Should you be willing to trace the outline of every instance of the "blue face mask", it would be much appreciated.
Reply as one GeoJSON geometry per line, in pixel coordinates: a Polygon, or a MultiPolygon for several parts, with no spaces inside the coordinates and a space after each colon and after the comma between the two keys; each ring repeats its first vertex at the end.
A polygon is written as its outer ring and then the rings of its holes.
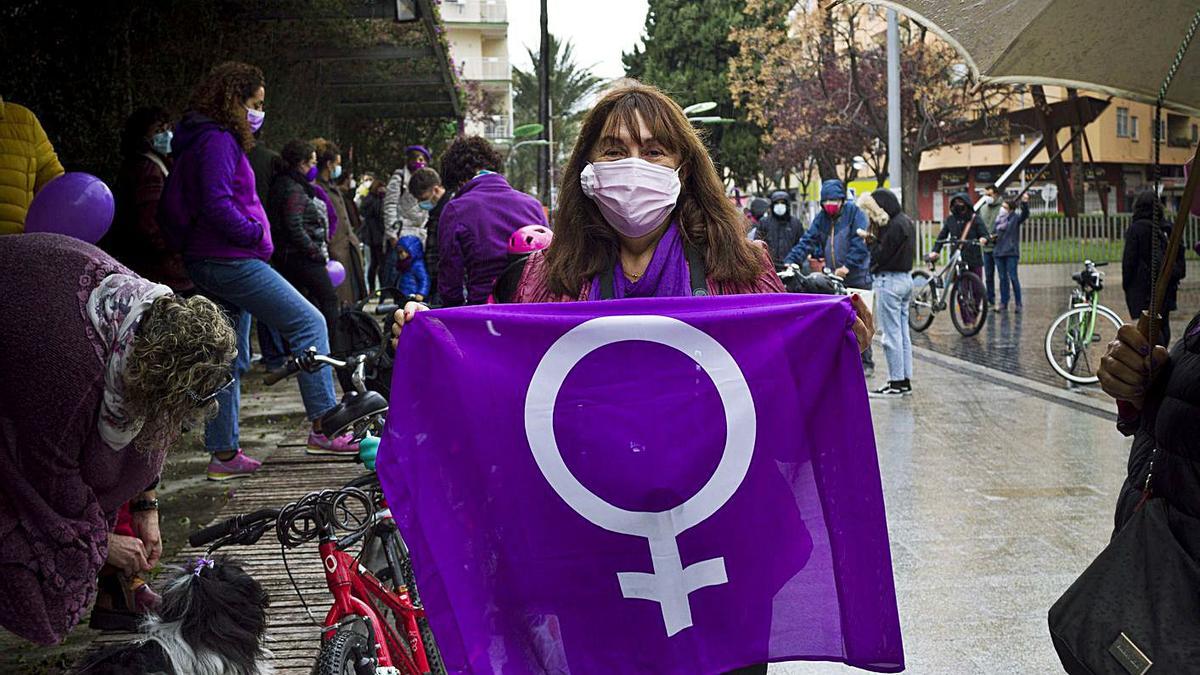
{"type": "Polygon", "coordinates": [[[331,178],[335,181],[339,179],[342,174],[342,166],[339,164],[334,167],[331,174],[331,178]]]}
{"type": "Polygon", "coordinates": [[[173,137],[173,131],[167,130],[154,135],[151,140],[151,147],[157,152],[162,155],[169,155],[171,152],[171,144],[173,137]]]}
{"type": "Polygon", "coordinates": [[[435,204],[430,200],[423,200],[418,203],[419,208],[426,211],[430,211],[434,208],[435,204]]]}

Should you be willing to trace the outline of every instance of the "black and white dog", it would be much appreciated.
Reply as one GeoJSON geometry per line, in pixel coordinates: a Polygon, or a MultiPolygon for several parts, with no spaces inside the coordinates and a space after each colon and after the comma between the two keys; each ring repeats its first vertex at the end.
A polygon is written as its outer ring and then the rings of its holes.
{"type": "Polygon", "coordinates": [[[147,617],[141,627],[141,637],[132,643],[111,648],[85,656],[85,664],[76,671],[80,675],[127,675],[149,673],[169,675],[272,675],[271,653],[264,646],[268,595],[257,581],[236,562],[223,557],[201,559],[189,568],[180,569],[166,584],[158,613],[147,617]]]}

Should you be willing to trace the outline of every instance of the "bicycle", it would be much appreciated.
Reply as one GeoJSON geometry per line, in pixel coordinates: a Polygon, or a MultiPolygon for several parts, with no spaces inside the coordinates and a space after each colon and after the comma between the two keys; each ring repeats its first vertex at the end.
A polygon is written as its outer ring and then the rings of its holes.
{"type": "Polygon", "coordinates": [[[1106,262],[1095,263],[1085,259],[1083,269],[1071,276],[1078,286],[1071,291],[1067,310],[1053,321],[1047,331],[1044,346],[1047,360],[1058,375],[1075,384],[1093,384],[1099,381],[1096,372],[1108,341],[1114,337],[1123,323],[1120,317],[1114,310],[1099,304],[1099,296],[1103,286],[1103,273],[1096,268],[1106,266],[1106,262]],[[1102,317],[1108,322],[1097,321],[1102,317]]]}
{"type": "Polygon", "coordinates": [[[351,432],[355,440],[361,440],[373,431],[377,437],[381,433],[388,408],[388,401],[377,391],[369,390],[366,385],[367,354],[354,355],[342,360],[318,353],[313,346],[307,350],[291,358],[282,366],[266,373],[263,380],[265,385],[271,386],[288,377],[301,371],[313,373],[328,365],[338,371],[350,373],[351,388],[347,390],[339,404],[319,418],[321,427],[331,438],[351,432]]]}
{"type": "Polygon", "coordinates": [[[207,547],[208,557],[217,550],[230,545],[251,546],[272,528],[280,544],[286,572],[306,611],[315,620],[291,573],[286,552],[316,539],[326,583],[334,602],[321,624],[321,646],[313,671],[314,675],[442,675],[446,672],[415,588],[406,549],[385,505],[353,484],[371,477],[367,476],[340,489],[313,492],[278,509],[268,508],[231,518],[193,533],[189,538],[190,545],[207,547]],[[383,558],[381,575],[368,570],[369,561],[363,562],[371,537],[378,541],[383,558]],[[357,558],[346,551],[360,541],[365,542],[357,558]]]}
{"type": "Polygon", "coordinates": [[[953,248],[953,252],[940,273],[930,274],[936,270],[936,259],[926,255],[926,260],[929,264],[929,271],[918,269],[912,270],[913,290],[909,314],[909,325],[914,331],[921,332],[930,326],[936,313],[949,308],[951,319],[957,331],[964,337],[974,336],[982,329],[986,321],[988,309],[984,284],[980,277],[969,269],[962,257],[962,245],[980,246],[978,241],[943,239],[935,242],[936,249],[949,243],[953,248]]]}

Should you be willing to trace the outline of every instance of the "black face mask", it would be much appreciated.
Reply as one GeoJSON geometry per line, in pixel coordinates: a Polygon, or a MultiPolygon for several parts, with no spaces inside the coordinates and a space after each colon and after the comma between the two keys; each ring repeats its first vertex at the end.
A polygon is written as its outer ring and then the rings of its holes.
{"type": "Polygon", "coordinates": [[[954,205],[953,210],[954,213],[961,216],[966,215],[969,209],[967,205],[959,203],[954,205]]]}

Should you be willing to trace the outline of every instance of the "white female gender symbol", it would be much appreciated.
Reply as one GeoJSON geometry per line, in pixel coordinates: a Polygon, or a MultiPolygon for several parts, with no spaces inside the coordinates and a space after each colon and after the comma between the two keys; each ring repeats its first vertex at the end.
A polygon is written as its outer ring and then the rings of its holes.
{"type": "Polygon", "coordinates": [[[623,597],[651,600],[660,603],[668,637],[692,625],[689,595],[698,589],[728,583],[722,556],[683,567],[676,537],[710,517],[732,497],[745,478],[752,457],[756,434],[756,419],[753,401],[746,380],[735,360],[721,344],[707,334],[677,319],[655,315],[599,317],[582,323],[558,339],[543,356],[531,380],[525,406],[526,435],[537,465],[549,484],[568,506],[592,523],[606,530],[649,539],[653,573],[621,572],[617,574],[623,597]],[[606,502],[586,488],[571,472],[561,456],[553,426],[553,414],[559,391],[570,371],[581,359],[599,347],[623,341],[648,341],[677,349],[695,361],[714,382],[725,412],[726,438],[722,456],[711,478],[695,495],[679,506],[662,512],[629,511],[606,502]]]}

